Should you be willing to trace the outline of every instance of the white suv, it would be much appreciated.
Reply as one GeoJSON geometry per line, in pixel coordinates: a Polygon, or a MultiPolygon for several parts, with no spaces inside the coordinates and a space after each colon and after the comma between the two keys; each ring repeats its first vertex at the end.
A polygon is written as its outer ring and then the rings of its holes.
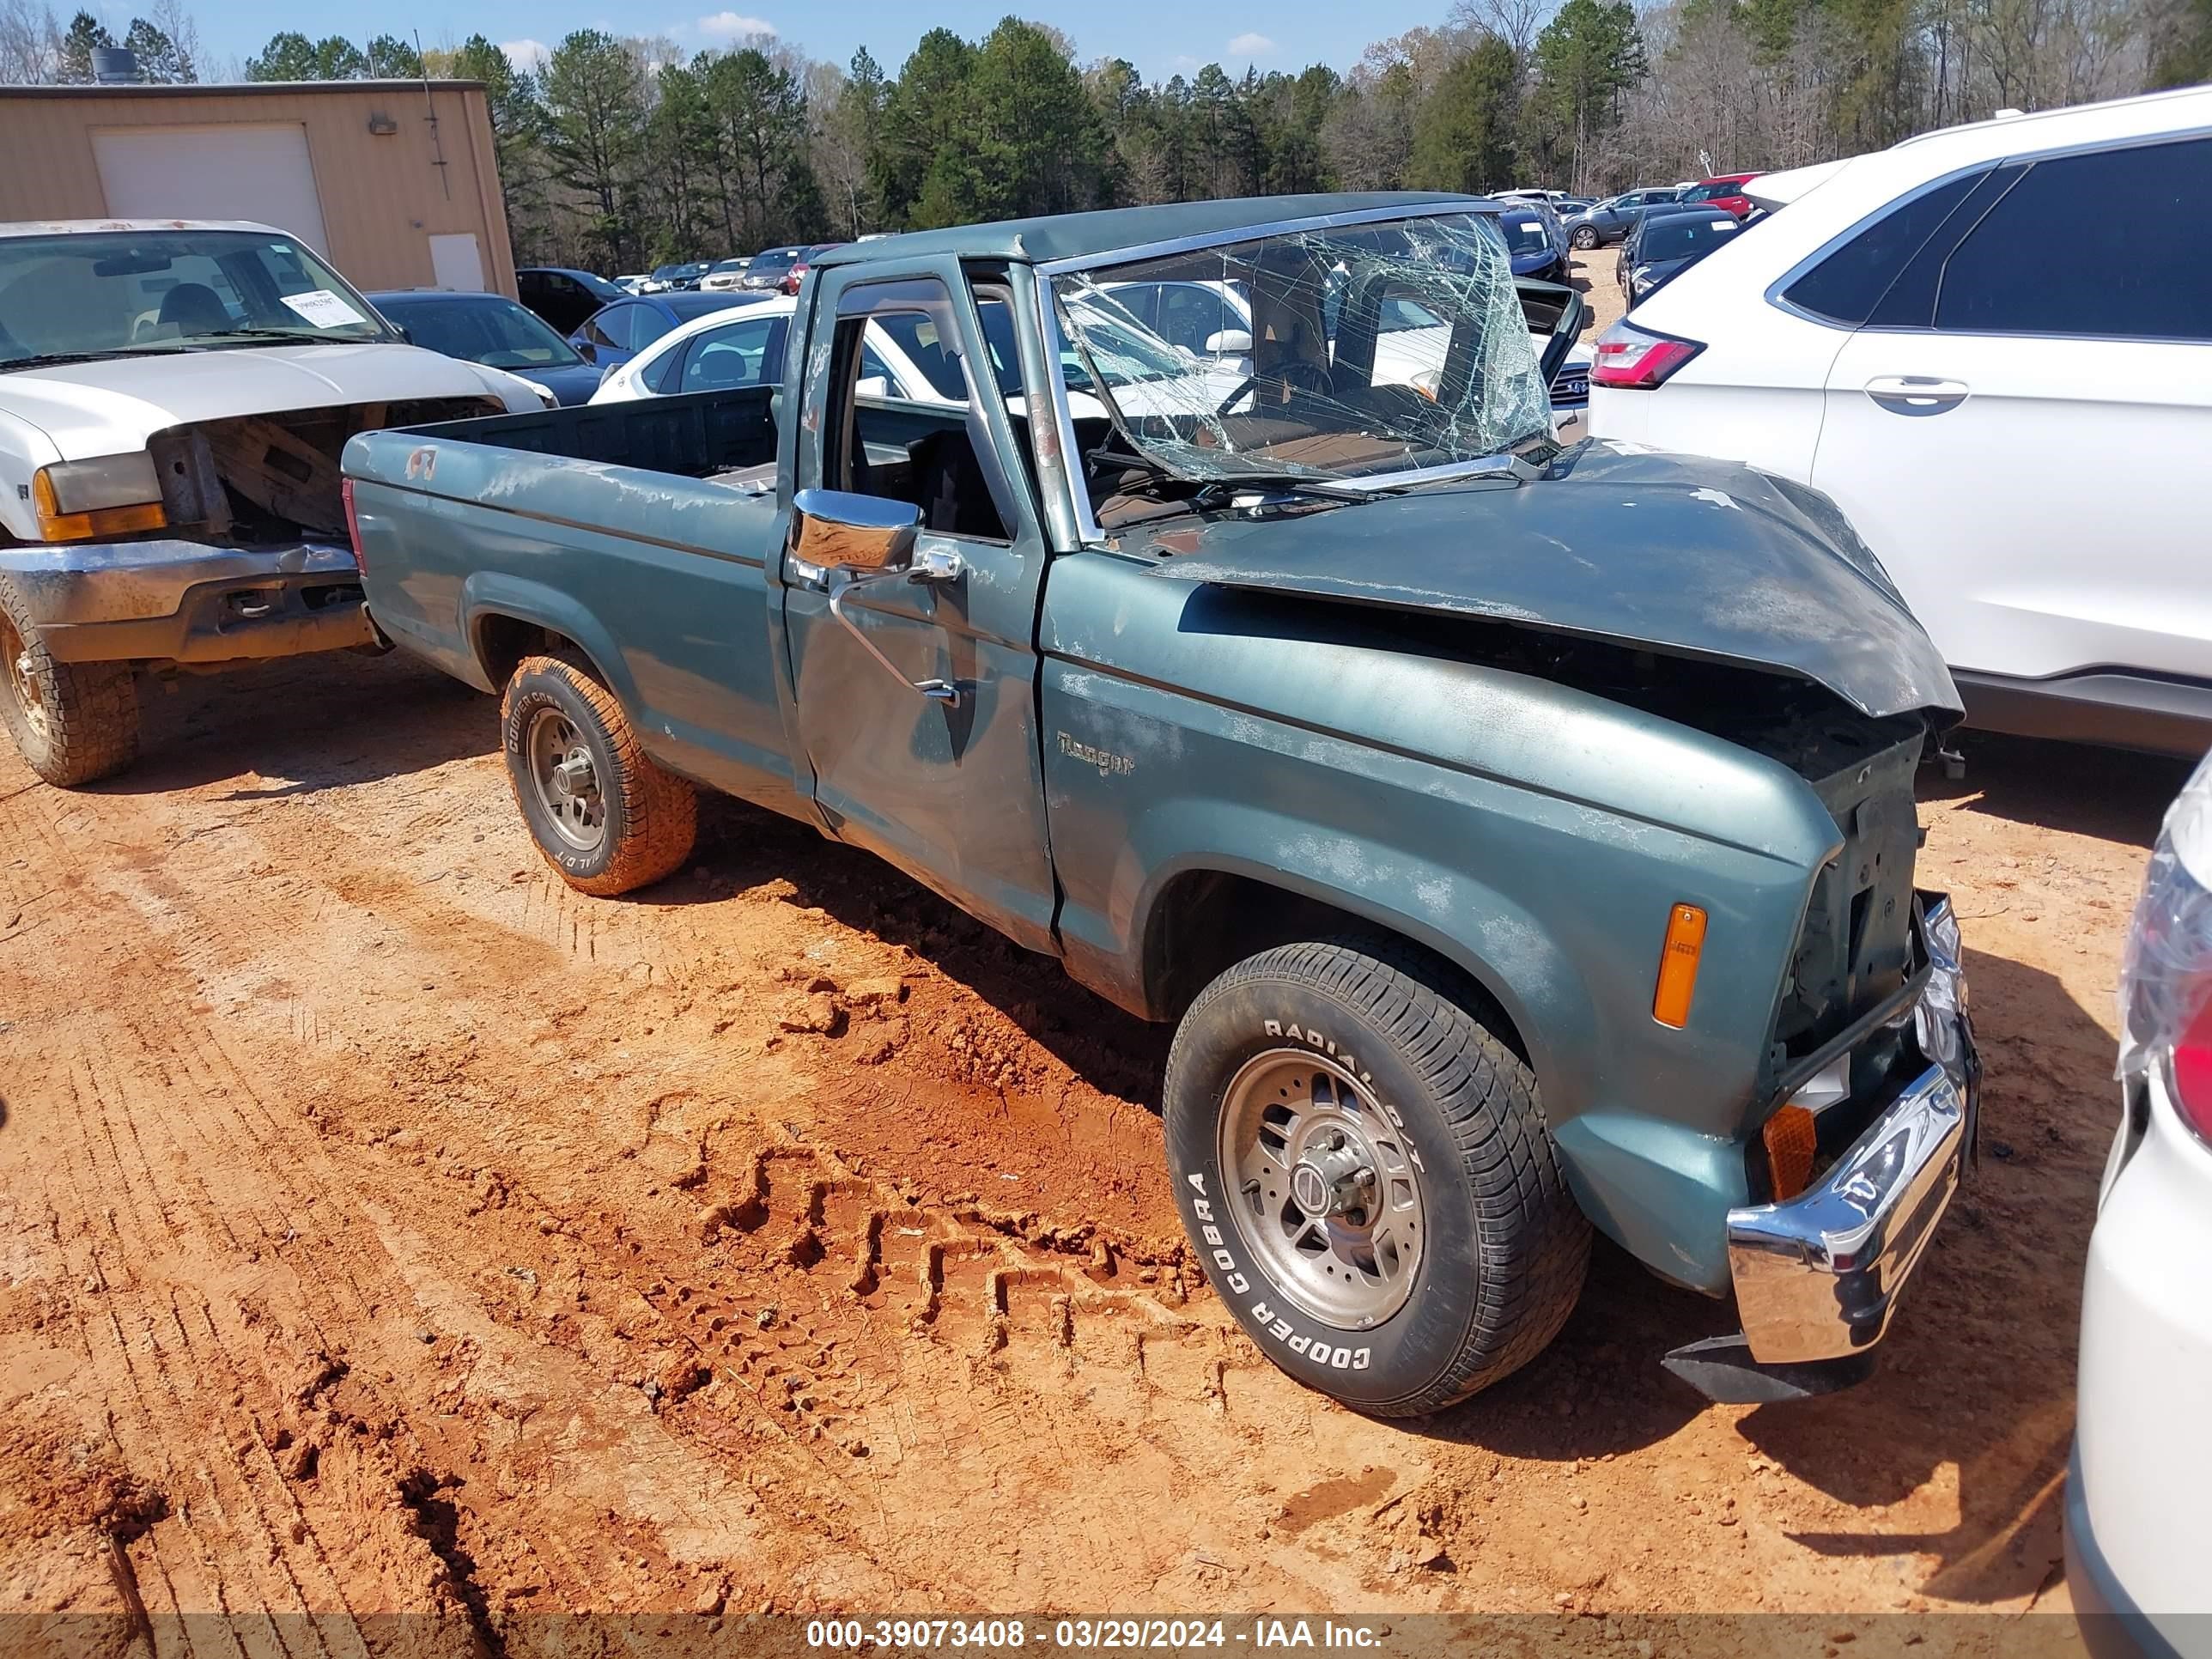
{"type": "Polygon", "coordinates": [[[2197,753],[2212,741],[2212,592],[2202,492],[2212,430],[2212,88],[2199,88],[1930,132],[1886,151],[1759,179],[1746,188],[1773,212],[1650,299],[1601,338],[1592,373],[1590,429],[1597,437],[1734,458],[1815,486],[1830,495],[1883,562],[1951,665],[1972,723],[2005,730],[2197,753]]]}

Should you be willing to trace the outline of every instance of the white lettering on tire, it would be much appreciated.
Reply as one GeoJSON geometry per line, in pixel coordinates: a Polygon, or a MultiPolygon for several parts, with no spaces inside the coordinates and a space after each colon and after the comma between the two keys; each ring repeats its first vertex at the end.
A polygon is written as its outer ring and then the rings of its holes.
{"type": "MultiPolygon", "coordinates": [[[[1289,1322],[1269,1306],[1264,1296],[1246,1307],[1259,1335],[1273,1337],[1294,1355],[1335,1370],[1364,1370],[1372,1360],[1370,1347],[1332,1346],[1321,1339],[1294,1333],[1289,1322]]],[[[1212,1262],[1221,1272],[1228,1295],[1242,1299],[1250,1291],[1250,1281],[1239,1269],[1232,1252],[1225,1247],[1212,1249],[1212,1262]]],[[[1196,1195],[1191,1200],[1194,1212],[1202,1219],[1212,1219],[1212,1202],[1206,1195],[1205,1175],[1194,1171],[1185,1176],[1196,1195]]],[[[1222,1243],[1220,1229],[1209,1225],[1201,1230],[1208,1245],[1222,1243]]]]}

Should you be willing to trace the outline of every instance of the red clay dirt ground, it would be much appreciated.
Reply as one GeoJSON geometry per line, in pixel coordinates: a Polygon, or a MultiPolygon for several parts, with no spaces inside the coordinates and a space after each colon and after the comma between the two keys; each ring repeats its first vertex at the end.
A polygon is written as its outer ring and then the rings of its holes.
{"type": "Polygon", "coordinates": [[[0,757],[0,1601],[7,1610],[433,1612],[463,1649],[561,1610],[1575,1611],[1620,1636],[1645,1612],[1984,1610],[1992,1652],[2027,1609],[2064,1609],[2057,1514],[2069,1431],[2079,1278],[2114,1105],[2112,979],[2146,846],[2185,768],[2139,757],[1981,738],[1963,785],[1923,773],[1924,881],[1957,896],[1988,1071],[1983,1172],[1923,1266],[1877,1378],[1851,1394],[1783,1409],[1705,1407],[1657,1367],[1666,1349],[1728,1328],[1725,1307],[1664,1286],[1607,1248],[1562,1340],[1503,1386],[1433,1421],[1370,1422],[1289,1382],[1237,1333],[1188,1262],[1163,1176],[1156,1103],[1166,1042],[870,859],[730,802],[713,805],[692,871],[629,900],[585,900],[555,881],[526,839],[502,777],[493,704],[402,659],[287,664],[149,696],[147,758],[114,784],[64,794],[0,757]]]}

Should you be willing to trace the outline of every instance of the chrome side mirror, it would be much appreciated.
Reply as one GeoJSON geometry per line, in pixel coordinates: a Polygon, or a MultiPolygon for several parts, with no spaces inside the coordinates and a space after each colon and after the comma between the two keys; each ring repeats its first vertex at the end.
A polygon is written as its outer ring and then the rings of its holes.
{"type": "Polygon", "coordinates": [[[867,574],[901,568],[909,562],[920,525],[920,511],[910,504],[852,492],[810,488],[798,492],[793,500],[793,553],[799,561],[819,568],[867,574]]]}

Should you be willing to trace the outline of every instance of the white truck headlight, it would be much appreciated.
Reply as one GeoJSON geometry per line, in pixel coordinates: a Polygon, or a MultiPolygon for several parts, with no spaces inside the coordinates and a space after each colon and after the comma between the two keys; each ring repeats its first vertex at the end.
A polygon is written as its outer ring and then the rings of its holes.
{"type": "Polygon", "coordinates": [[[39,470],[33,480],[33,498],[41,539],[50,543],[77,541],[98,536],[133,533],[166,526],[159,477],[150,453],[143,451],[48,465],[39,470]]]}

